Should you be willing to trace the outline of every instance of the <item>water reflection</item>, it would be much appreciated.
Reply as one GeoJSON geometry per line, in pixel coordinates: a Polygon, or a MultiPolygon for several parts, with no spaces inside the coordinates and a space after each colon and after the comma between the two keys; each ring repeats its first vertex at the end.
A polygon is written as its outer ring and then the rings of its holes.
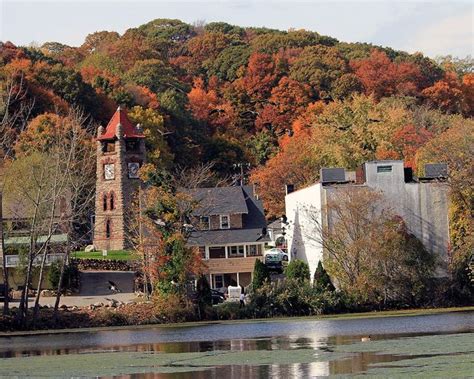
{"type": "MultiPolygon", "coordinates": [[[[103,330],[104,331],[18,337],[0,337],[0,358],[7,358],[40,355],[78,354],[92,352],[135,352],[180,353],[222,351],[248,351],[313,349],[315,353],[315,361],[318,355],[333,352],[336,346],[359,342],[364,335],[371,335],[372,340],[383,339],[392,339],[408,336],[474,331],[474,312],[460,312],[455,313],[421,316],[342,320],[305,320],[203,325],[182,327],[153,327],[138,329],[103,330]]],[[[330,374],[348,374],[365,372],[370,364],[389,362],[411,358],[407,356],[369,352],[362,352],[337,359],[308,363],[250,365],[246,363],[206,368],[198,367],[192,372],[135,374],[112,377],[116,378],[230,378],[311,377],[326,376],[330,374]]]]}

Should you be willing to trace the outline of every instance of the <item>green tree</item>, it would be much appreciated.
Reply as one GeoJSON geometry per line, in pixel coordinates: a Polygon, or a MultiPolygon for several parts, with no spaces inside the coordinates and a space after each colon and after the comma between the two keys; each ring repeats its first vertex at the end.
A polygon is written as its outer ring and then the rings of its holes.
{"type": "Polygon", "coordinates": [[[290,78],[313,86],[315,90],[319,92],[321,97],[329,94],[334,85],[335,81],[348,71],[348,66],[346,61],[337,48],[318,45],[305,48],[290,69],[290,78]]]}
{"type": "Polygon", "coordinates": [[[324,268],[321,261],[319,261],[316,270],[314,274],[314,280],[313,285],[316,291],[321,292],[330,291],[334,291],[335,289],[328,274],[324,268]]]}
{"type": "Polygon", "coordinates": [[[310,280],[310,274],[309,267],[307,263],[301,260],[295,259],[290,262],[285,270],[285,274],[288,279],[292,279],[296,280],[300,282],[306,282],[310,280]]]}
{"type": "Polygon", "coordinates": [[[206,306],[212,305],[212,295],[210,286],[208,281],[206,275],[202,274],[198,277],[197,281],[196,288],[198,302],[200,309],[205,307],[206,306]]]}
{"type": "Polygon", "coordinates": [[[265,282],[270,280],[270,275],[268,270],[264,263],[258,259],[255,261],[254,270],[252,283],[252,287],[254,291],[255,291],[262,286],[265,282]]]}

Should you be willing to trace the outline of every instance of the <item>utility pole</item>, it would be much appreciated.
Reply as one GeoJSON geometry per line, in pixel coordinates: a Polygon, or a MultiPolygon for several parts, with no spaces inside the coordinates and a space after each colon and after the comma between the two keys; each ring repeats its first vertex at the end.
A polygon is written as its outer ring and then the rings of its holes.
{"type": "Polygon", "coordinates": [[[2,255],[3,278],[4,290],[4,301],[3,314],[6,315],[9,313],[9,288],[8,271],[6,253],[5,248],[3,228],[3,217],[2,208],[3,204],[2,197],[2,193],[0,189],[0,251],[2,255]]]}
{"type": "Polygon", "coordinates": [[[234,163],[233,166],[234,169],[240,169],[240,186],[243,186],[244,184],[244,170],[245,168],[249,169],[250,167],[250,163],[246,162],[240,162],[238,163],[234,163]]]}

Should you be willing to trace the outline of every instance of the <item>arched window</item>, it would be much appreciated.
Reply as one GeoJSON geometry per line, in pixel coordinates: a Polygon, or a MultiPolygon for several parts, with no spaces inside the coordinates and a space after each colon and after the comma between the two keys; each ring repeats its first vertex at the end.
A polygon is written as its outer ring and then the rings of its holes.
{"type": "Polygon", "coordinates": [[[107,196],[104,192],[103,197],[103,210],[106,211],[107,211],[107,196]]]}
{"type": "Polygon", "coordinates": [[[110,210],[114,210],[115,206],[115,196],[113,192],[111,192],[109,196],[110,198],[110,210]]]}
{"type": "Polygon", "coordinates": [[[111,221],[112,220],[108,219],[106,221],[106,232],[105,230],[106,234],[106,237],[107,239],[111,237],[111,221]]]}

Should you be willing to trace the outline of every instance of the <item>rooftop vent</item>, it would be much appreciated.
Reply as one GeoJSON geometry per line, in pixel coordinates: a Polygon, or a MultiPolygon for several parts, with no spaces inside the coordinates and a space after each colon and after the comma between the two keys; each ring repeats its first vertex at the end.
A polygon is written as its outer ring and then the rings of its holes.
{"type": "Polygon", "coordinates": [[[295,188],[293,184],[287,184],[285,185],[285,189],[286,195],[287,195],[293,192],[294,192],[295,188]]]}
{"type": "Polygon", "coordinates": [[[346,182],[345,172],[345,168],[322,168],[320,172],[321,183],[323,184],[336,183],[341,183],[346,182]]]}
{"type": "Polygon", "coordinates": [[[425,177],[428,178],[446,178],[448,175],[448,167],[446,163],[431,163],[425,165],[425,177]]]}

